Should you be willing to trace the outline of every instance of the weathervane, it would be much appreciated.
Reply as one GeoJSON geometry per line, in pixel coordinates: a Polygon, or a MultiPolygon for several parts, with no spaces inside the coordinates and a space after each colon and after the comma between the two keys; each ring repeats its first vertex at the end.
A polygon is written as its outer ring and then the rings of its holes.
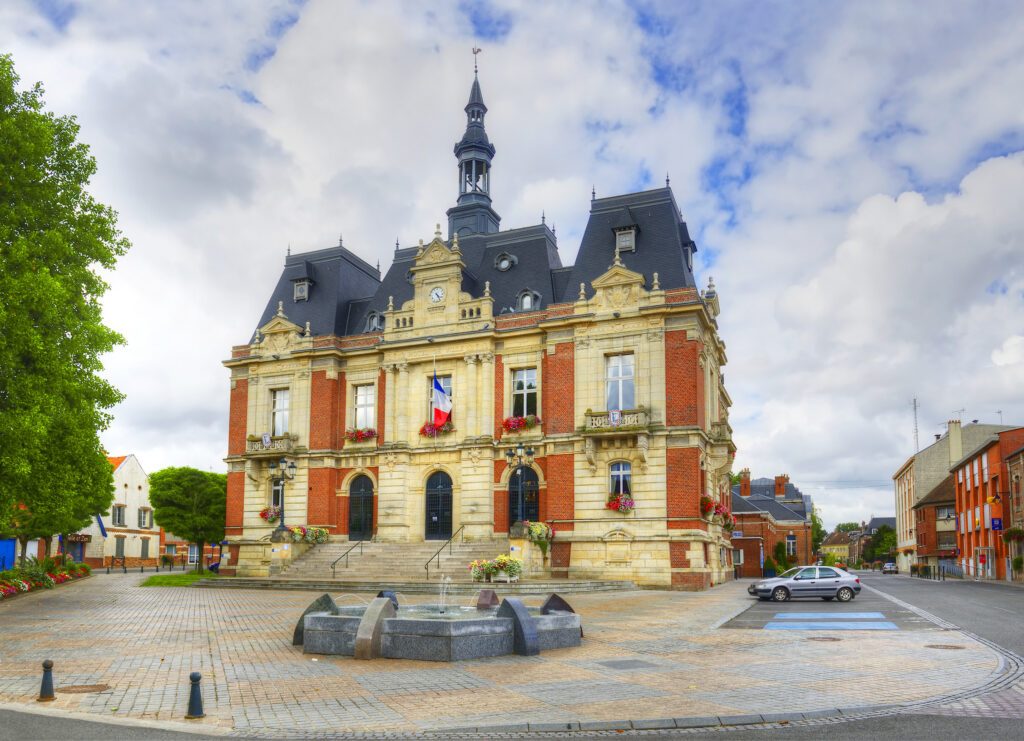
{"type": "Polygon", "coordinates": [[[474,72],[476,75],[478,71],[477,60],[477,55],[483,50],[478,47],[473,47],[472,52],[474,56],[474,72]]]}

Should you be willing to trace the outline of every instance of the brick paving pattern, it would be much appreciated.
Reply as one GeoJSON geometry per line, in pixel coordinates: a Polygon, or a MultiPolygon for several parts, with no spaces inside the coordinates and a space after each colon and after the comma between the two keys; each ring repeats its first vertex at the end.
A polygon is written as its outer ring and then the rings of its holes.
{"type": "MultiPolygon", "coordinates": [[[[357,662],[349,658],[306,655],[289,643],[294,622],[316,593],[137,587],[140,575],[97,575],[82,582],[0,603],[0,619],[5,627],[0,655],[0,702],[32,704],[38,691],[42,660],[52,658],[58,699],[49,706],[110,717],[182,720],[187,704],[189,672],[202,671],[206,718],[196,724],[246,734],[295,737],[331,733],[402,733],[445,728],[572,722],[810,712],[823,708],[880,706],[939,698],[990,681],[1000,667],[1000,657],[990,648],[956,631],[930,630],[843,634],[841,642],[810,641],[804,632],[714,629],[751,603],[741,584],[729,584],[704,593],[655,592],[573,595],[570,601],[583,618],[585,638],[581,648],[549,651],[537,657],[504,657],[453,664],[390,660],[357,662]],[[60,686],[108,684],[108,691],[61,695],[60,686]],[[934,650],[927,645],[959,645],[961,650],[934,650]]],[[[1024,691],[1016,686],[927,710],[966,715],[1024,718],[1024,691]]]]}

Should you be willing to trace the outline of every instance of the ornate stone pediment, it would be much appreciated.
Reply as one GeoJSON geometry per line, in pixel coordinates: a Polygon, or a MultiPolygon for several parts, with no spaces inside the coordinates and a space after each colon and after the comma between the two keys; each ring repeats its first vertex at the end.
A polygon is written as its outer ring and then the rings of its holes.
{"type": "Polygon", "coordinates": [[[595,291],[594,300],[600,310],[611,311],[619,311],[638,308],[644,288],[644,278],[641,274],[631,271],[620,263],[613,266],[605,273],[594,280],[591,284],[595,291]]]}
{"type": "Polygon", "coordinates": [[[283,302],[279,302],[277,313],[266,324],[259,328],[257,335],[258,339],[253,344],[260,354],[278,354],[287,352],[301,345],[307,336],[308,327],[306,330],[289,320],[283,310],[283,302]]]}

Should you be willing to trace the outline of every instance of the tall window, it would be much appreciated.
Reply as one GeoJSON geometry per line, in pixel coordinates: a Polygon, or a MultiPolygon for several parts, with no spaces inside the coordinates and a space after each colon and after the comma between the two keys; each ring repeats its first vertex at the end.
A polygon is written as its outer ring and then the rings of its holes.
{"type": "Polygon", "coordinates": [[[513,371],[512,415],[519,417],[537,414],[537,397],[536,368],[528,368],[513,371]]]}
{"type": "Polygon", "coordinates": [[[365,428],[371,428],[375,426],[375,408],[374,387],[371,383],[366,385],[360,385],[355,387],[355,427],[360,429],[365,428]]]}
{"type": "Polygon", "coordinates": [[[631,464],[627,462],[616,462],[611,464],[610,471],[610,493],[629,496],[631,493],[631,464]]]}
{"type": "Polygon", "coordinates": [[[115,526],[124,527],[126,523],[126,505],[115,505],[112,510],[112,524],[115,526]]]}
{"type": "Polygon", "coordinates": [[[631,354],[607,356],[606,361],[606,406],[608,410],[615,410],[632,409],[635,405],[634,382],[634,356],[631,354]]]}
{"type": "Polygon", "coordinates": [[[275,479],[272,484],[271,495],[271,505],[280,508],[283,503],[284,484],[282,479],[275,479]]]}
{"type": "Polygon", "coordinates": [[[152,527],[152,511],[145,509],[138,509],[138,527],[144,529],[152,527]]]}
{"type": "Polygon", "coordinates": [[[989,479],[989,470],[988,457],[987,453],[983,453],[981,458],[982,474],[982,480],[987,483],[989,479]]]}
{"type": "Polygon", "coordinates": [[[787,556],[795,556],[797,552],[797,537],[793,534],[789,534],[786,538],[786,552],[787,556]]]}
{"type": "Polygon", "coordinates": [[[197,564],[199,560],[199,553],[198,544],[189,544],[188,549],[188,564],[197,564]]]}
{"type": "Polygon", "coordinates": [[[975,488],[979,486],[979,465],[977,457],[973,462],[973,484],[975,488]]]}
{"type": "MultiPolygon", "coordinates": [[[[428,401],[427,420],[432,423],[434,418],[433,387],[433,377],[429,377],[427,383],[427,397],[428,401]]],[[[437,380],[444,390],[445,394],[451,397],[452,381],[452,376],[437,376],[437,380]]]]}
{"type": "Polygon", "coordinates": [[[271,391],[272,401],[272,431],[274,436],[279,436],[287,434],[289,423],[289,389],[276,389],[271,391]]]}

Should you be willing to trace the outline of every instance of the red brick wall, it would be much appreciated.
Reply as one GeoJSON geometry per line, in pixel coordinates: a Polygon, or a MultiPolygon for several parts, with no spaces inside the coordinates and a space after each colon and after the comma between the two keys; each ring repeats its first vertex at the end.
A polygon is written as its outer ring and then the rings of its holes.
{"type": "Polygon", "coordinates": [[[553,354],[546,354],[543,359],[542,380],[544,387],[542,404],[543,408],[542,417],[546,434],[571,432],[575,430],[574,407],[574,390],[575,386],[574,367],[574,345],[570,343],[558,343],[553,354]]]}
{"type": "MultiPolygon", "coordinates": [[[[689,517],[700,517],[699,501],[701,493],[700,487],[701,475],[699,464],[699,452],[697,448],[670,448],[666,451],[667,485],[666,497],[667,503],[667,514],[668,518],[689,517]]],[[[671,520],[667,523],[670,529],[683,529],[697,527],[707,528],[702,522],[671,520]]]]}
{"type": "Polygon", "coordinates": [[[345,374],[340,372],[335,380],[327,378],[326,370],[313,371],[311,376],[310,429],[309,446],[311,450],[337,449],[341,446],[342,438],[341,426],[343,421],[345,405],[345,374]]]}
{"type": "MultiPolygon", "coordinates": [[[[574,486],[574,453],[547,455],[545,464],[547,484],[547,519],[551,520],[574,519],[575,515],[574,486]]],[[[573,530],[573,522],[556,523],[556,530],[573,530]]],[[[543,511],[540,516],[545,517],[543,511]]]]}
{"type": "Polygon", "coordinates": [[[503,431],[502,423],[504,419],[504,372],[503,359],[501,355],[495,355],[494,360],[494,408],[493,437],[497,440],[501,439],[503,431]]]}
{"type": "Polygon", "coordinates": [[[674,568],[685,568],[690,566],[690,562],[687,556],[687,552],[689,548],[689,543],[678,541],[670,541],[669,546],[670,562],[670,566],[674,568]]]}
{"type": "Polygon", "coordinates": [[[229,425],[228,455],[240,455],[245,452],[246,444],[247,411],[248,401],[248,379],[236,379],[234,388],[230,392],[229,425]]]}
{"type": "Polygon", "coordinates": [[[552,578],[567,578],[571,559],[571,542],[562,542],[558,540],[556,534],[555,539],[551,545],[551,553],[550,557],[551,571],[552,578]]]}
{"type": "Polygon", "coordinates": [[[245,475],[244,471],[237,471],[227,473],[226,502],[226,517],[225,526],[228,531],[239,531],[242,527],[244,512],[244,497],[245,475]]]}
{"type": "MultiPolygon", "coordinates": [[[[308,491],[306,520],[305,524],[320,527],[331,527],[335,524],[332,517],[336,512],[336,493],[339,480],[339,469],[331,468],[310,468],[308,472],[308,491]]],[[[293,522],[290,524],[301,524],[293,522]]]]}
{"type": "Polygon", "coordinates": [[[500,484],[500,480],[507,465],[505,461],[496,459],[493,463],[494,467],[493,511],[494,513],[494,533],[507,533],[510,528],[508,506],[508,496],[507,487],[500,484]]]}
{"type": "Polygon", "coordinates": [[[693,425],[704,426],[704,383],[703,372],[698,363],[703,344],[695,340],[687,340],[685,329],[665,332],[665,365],[666,381],[665,398],[666,424],[670,426],[685,425],[693,425]]]}

